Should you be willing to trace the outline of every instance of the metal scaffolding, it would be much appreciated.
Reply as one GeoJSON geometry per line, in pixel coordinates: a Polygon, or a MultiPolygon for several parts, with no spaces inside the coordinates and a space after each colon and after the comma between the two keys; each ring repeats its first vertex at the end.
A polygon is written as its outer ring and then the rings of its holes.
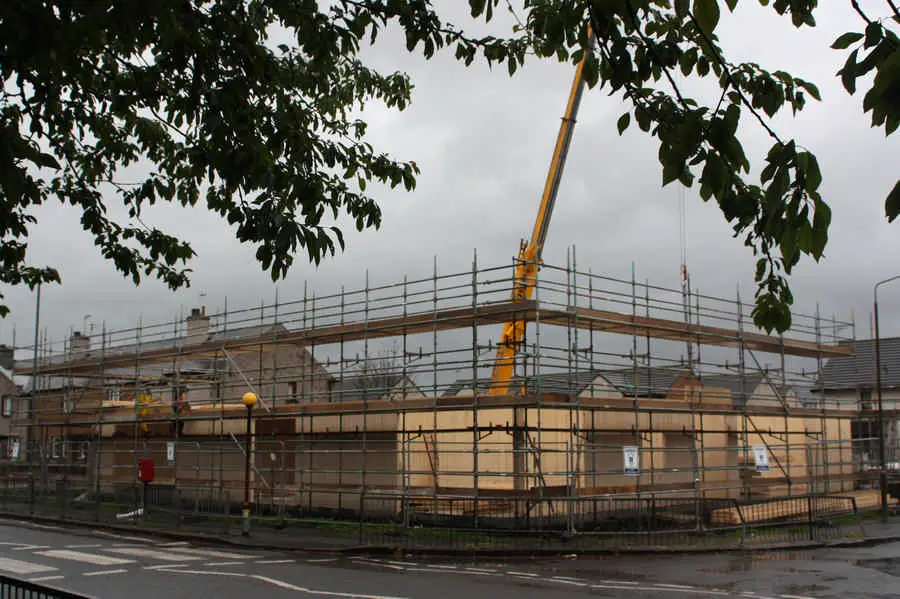
{"type": "Polygon", "coordinates": [[[866,477],[855,465],[851,425],[860,408],[812,391],[825,359],[853,355],[854,323],[794,313],[791,332],[772,336],[755,329],[743,300],[705,295],[687,285],[679,290],[609,277],[578,269],[574,247],[564,267],[541,264],[531,301],[510,301],[516,264],[483,268],[475,257],[468,271],[439,274],[436,260],[430,276],[377,285],[322,295],[305,290],[301,299],[273,303],[209,314],[201,307],[172,322],[74,333],[60,344],[43,340],[38,347],[18,347],[15,372],[35,381],[15,420],[35,457],[5,470],[7,489],[19,489],[29,476],[42,495],[61,485],[75,498],[104,498],[109,503],[139,487],[137,460],[152,457],[157,469],[152,493],[199,513],[220,513],[239,501],[244,482],[251,486],[256,511],[397,519],[404,524],[465,522],[467,526],[563,527],[571,531],[596,528],[621,501],[693,501],[695,525],[700,526],[702,504],[725,501],[704,517],[729,520],[733,502],[771,502],[806,494],[841,495],[863,492],[866,477]],[[500,326],[509,321],[525,323],[525,339],[515,361],[515,378],[508,394],[487,393],[500,326]],[[247,431],[241,396],[249,390],[260,398],[247,431]],[[252,480],[243,481],[243,443],[251,434],[252,480]]]}

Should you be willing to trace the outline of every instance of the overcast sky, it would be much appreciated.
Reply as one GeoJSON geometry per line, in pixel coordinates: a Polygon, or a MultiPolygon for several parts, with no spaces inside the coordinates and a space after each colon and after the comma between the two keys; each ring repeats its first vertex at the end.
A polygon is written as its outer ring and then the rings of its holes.
{"type": "MultiPolygon", "coordinates": [[[[389,112],[373,105],[367,112],[372,144],[402,160],[415,160],[422,170],[415,192],[378,191],[385,218],[380,231],[346,232],[347,251],[316,268],[299,261],[277,291],[281,300],[301,297],[305,283],[320,293],[363,286],[367,269],[372,284],[430,275],[435,256],[441,272],[465,270],[476,249],[481,266],[509,264],[521,239],[530,234],[573,71],[572,65],[533,61],[511,79],[504,68],[491,72],[481,65],[465,68],[448,54],[427,62],[406,52],[398,38],[384,38],[366,55],[382,69],[409,71],[415,85],[412,106],[402,112],[389,112]]],[[[782,68],[818,83],[825,102],[811,104],[797,118],[778,118],[776,129],[817,153],[824,175],[822,194],[833,208],[833,225],[826,257],[819,265],[804,259],[791,279],[798,310],[811,312],[819,301],[824,314],[848,320],[855,310],[858,336],[868,336],[873,282],[900,273],[896,226],[883,218],[883,200],[897,178],[900,135],[886,140],[861,111],[862,96],[848,97],[835,74],[846,55],[827,48],[836,36],[860,25],[845,2],[827,2],[817,13],[819,28],[797,32],[788,21],[754,2],[743,2],[737,16],[724,15],[721,35],[733,61],[751,59],[770,69],[782,68]]],[[[629,278],[634,260],[638,279],[679,287],[679,187],[662,188],[656,143],[634,127],[619,138],[614,123],[625,107],[621,100],[596,89],[585,93],[544,256],[546,262],[565,265],[567,248],[576,245],[579,268],[629,278]]],[[[223,307],[251,306],[274,300],[275,288],[254,259],[255,248],[240,246],[226,223],[201,211],[170,208],[154,211],[149,220],[191,240],[197,252],[192,288],[174,294],[152,279],[135,288],[99,256],[72,209],[54,205],[41,209],[29,244],[30,263],[59,266],[64,285],[44,287],[41,322],[52,339],[61,340],[89,314],[97,330],[104,319],[110,328],[133,326],[142,315],[144,322],[167,321],[203,301],[212,312],[223,307]]],[[[739,284],[746,299],[752,298],[755,258],[732,233],[715,205],[704,205],[694,189],[686,190],[688,265],[694,284],[704,292],[733,297],[739,284]]],[[[15,326],[18,346],[32,343],[35,295],[26,289],[3,289],[13,313],[0,323],[0,342],[11,343],[15,326]]],[[[882,293],[882,334],[900,334],[900,282],[882,293]]],[[[745,147],[753,162],[760,162],[771,143],[757,126],[745,122],[745,147]]],[[[466,23],[462,9],[451,20],[466,23]]]]}

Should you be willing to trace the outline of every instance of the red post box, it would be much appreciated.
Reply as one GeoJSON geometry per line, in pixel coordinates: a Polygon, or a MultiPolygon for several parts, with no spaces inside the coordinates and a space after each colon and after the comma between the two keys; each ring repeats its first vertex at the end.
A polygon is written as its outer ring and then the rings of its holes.
{"type": "Polygon", "coordinates": [[[152,459],[148,458],[138,458],[138,479],[145,484],[153,482],[155,474],[154,469],[154,463],[152,459]]]}

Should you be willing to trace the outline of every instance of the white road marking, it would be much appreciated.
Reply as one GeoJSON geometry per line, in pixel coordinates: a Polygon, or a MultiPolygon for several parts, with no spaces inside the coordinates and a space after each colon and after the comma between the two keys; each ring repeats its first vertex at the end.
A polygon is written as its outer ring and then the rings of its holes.
{"type": "Polygon", "coordinates": [[[178,562],[196,560],[202,559],[200,557],[176,554],[169,551],[130,547],[107,548],[104,551],[137,557],[144,557],[163,561],[178,562]]]}
{"type": "Polygon", "coordinates": [[[160,565],[144,566],[143,569],[146,570],[167,570],[173,568],[179,568],[188,567],[194,564],[158,564],[160,565]]]}
{"type": "Polygon", "coordinates": [[[57,580],[61,580],[66,577],[62,575],[52,575],[50,576],[46,576],[33,578],[29,578],[28,581],[34,583],[50,581],[57,580]]]}
{"type": "Polygon", "coordinates": [[[105,545],[97,543],[92,544],[77,544],[65,545],[64,547],[68,549],[93,548],[97,548],[102,547],[105,545]]]}
{"type": "Polygon", "coordinates": [[[662,587],[680,589],[692,589],[696,587],[688,585],[671,584],[665,583],[658,583],[653,586],[662,587]]]}
{"type": "Polygon", "coordinates": [[[162,571],[170,573],[200,575],[210,575],[232,577],[246,578],[249,576],[244,573],[234,572],[219,570],[192,570],[174,569],[178,566],[171,566],[165,569],[159,568],[162,571]]]}
{"type": "Polygon", "coordinates": [[[404,567],[372,560],[362,559],[355,559],[351,561],[356,563],[360,563],[366,565],[375,566],[392,569],[399,571],[403,571],[406,569],[404,567]]]}
{"type": "Polygon", "coordinates": [[[472,567],[468,567],[464,569],[469,572],[490,573],[495,573],[498,571],[495,569],[478,568],[472,567]]]}
{"type": "Polygon", "coordinates": [[[634,581],[618,580],[601,580],[600,583],[605,584],[629,585],[636,586],[642,584],[634,581]]]}
{"type": "Polygon", "coordinates": [[[25,546],[16,547],[11,550],[14,551],[24,551],[42,549],[50,549],[50,546],[44,545],[23,545],[25,546]]]}
{"type": "Polygon", "coordinates": [[[304,560],[308,563],[327,563],[337,561],[337,558],[316,558],[314,559],[310,559],[304,560]]]}
{"type": "Polygon", "coordinates": [[[588,584],[584,582],[574,580],[554,578],[549,579],[555,583],[571,585],[576,586],[582,586],[580,587],[588,586],[588,584]]]}
{"type": "Polygon", "coordinates": [[[210,562],[202,564],[208,567],[216,567],[238,565],[243,565],[247,562],[237,561],[223,561],[219,562],[210,562]]]}
{"type": "Polygon", "coordinates": [[[392,560],[373,560],[376,561],[380,561],[384,563],[388,563],[397,565],[408,566],[416,566],[420,565],[417,563],[408,562],[392,560]]]}
{"type": "Polygon", "coordinates": [[[84,576],[95,576],[110,575],[126,573],[129,571],[125,569],[114,569],[112,570],[107,570],[87,572],[83,573],[84,576]]]}
{"type": "Polygon", "coordinates": [[[451,565],[446,565],[432,564],[428,567],[447,570],[457,570],[459,566],[451,565]]]}
{"type": "Polygon", "coordinates": [[[816,598],[806,596],[788,595],[784,594],[786,595],[780,595],[781,598],[786,599],[814,599],[816,598]]]}
{"type": "MultiPolygon", "coordinates": [[[[405,570],[411,572],[418,572],[435,573],[446,574],[449,572],[446,570],[435,569],[430,567],[410,567],[405,570]]],[[[476,575],[495,576],[498,574],[482,573],[470,573],[476,575]]]]}
{"type": "Polygon", "coordinates": [[[157,546],[164,547],[179,547],[188,546],[191,544],[186,541],[175,541],[177,542],[157,543],[157,546]]]}
{"type": "Polygon", "coordinates": [[[54,571],[58,570],[57,568],[50,566],[28,562],[7,558],[0,557],[0,570],[22,575],[29,574],[54,571]]]}
{"type": "Polygon", "coordinates": [[[97,565],[120,565],[134,562],[134,560],[126,559],[71,550],[50,550],[35,553],[36,555],[64,559],[97,565]]]}
{"type": "Polygon", "coordinates": [[[700,589],[689,589],[663,588],[648,586],[633,586],[610,584],[592,584],[590,588],[595,589],[625,590],[655,592],[686,593],[692,593],[696,595],[727,596],[729,594],[723,591],[719,591],[700,589]]]}
{"type": "Polygon", "coordinates": [[[179,547],[172,547],[168,552],[173,555],[179,554],[192,555],[215,558],[230,559],[251,559],[256,556],[246,554],[206,549],[179,547]]]}
{"type": "Polygon", "coordinates": [[[539,575],[535,573],[525,572],[511,571],[507,571],[506,574],[516,576],[534,577],[538,577],[539,575]]]}
{"type": "Polygon", "coordinates": [[[133,541],[145,544],[154,544],[155,540],[148,538],[124,535],[117,533],[111,533],[100,530],[94,529],[90,532],[94,534],[111,538],[118,540],[126,540],[133,541]]]}
{"type": "Polygon", "coordinates": [[[299,586],[279,580],[259,575],[252,575],[251,578],[263,581],[279,587],[304,593],[314,595],[320,595],[336,597],[349,597],[357,599],[407,599],[403,597],[380,595],[374,595],[358,593],[317,590],[299,586]]]}
{"type": "Polygon", "coordinates": [[[29,523],[29,526],[37,528],[52,530],[62,530],[62,528],[58,526],[46,524],[42,524],[31,522],[33,523],[29,523]]]}
{"type": "Polygon", "coordinates": [[[271,565],[282,564],[295,563],[295,560],[291,559],[276,559],[272,560],[259,560],[254,563],[264,565],[271,565]]]}

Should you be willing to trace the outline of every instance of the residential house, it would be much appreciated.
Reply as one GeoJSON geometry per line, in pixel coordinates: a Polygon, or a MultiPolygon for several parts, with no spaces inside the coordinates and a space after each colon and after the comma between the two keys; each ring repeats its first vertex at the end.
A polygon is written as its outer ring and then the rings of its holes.
{"type": "Polygon", "coordinates": [[[5,345],[0,345],[0,455],[6,458],[17,456],[19,449],[20,433],[13,424],[13,418],[18,398],[22,391],[22,377],[18,377],[13,374],[14,354],[14,349],[5,345]]]}
{"type": "MultiPolygon", "coordinates": [[[[854,457],[861,467],[873,467],[879,460],[877,419],[878,401],[875,342],[871,338],[852,341],[855,355],[830,358],[824,362],[820,377],[816,382],[814,391],[822,397],[826,405],[858,409],[858,416],[852,421],[852,436],[854,444],[854,457]]],[[[888,463],[900,461],[900,337],[887,337],[879,340],[882,407],[885,413],[885,437],[888,463]]]]}

